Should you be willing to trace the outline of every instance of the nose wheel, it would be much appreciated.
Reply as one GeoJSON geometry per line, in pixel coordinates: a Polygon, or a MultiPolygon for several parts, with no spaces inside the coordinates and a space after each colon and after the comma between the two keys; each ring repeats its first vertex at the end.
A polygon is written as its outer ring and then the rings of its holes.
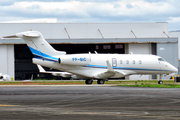
{"type": "Polygon", "coordinates": [[[159,79],[158,84],[163,84],[162,78],[162,74],[160,74],[160,81],[159,79]]]}
{"type": "Polygon", "coordinates": [[[163,84],[163,82],[164,81],[160,80],[159,79],[158,84],[163,84]]]}

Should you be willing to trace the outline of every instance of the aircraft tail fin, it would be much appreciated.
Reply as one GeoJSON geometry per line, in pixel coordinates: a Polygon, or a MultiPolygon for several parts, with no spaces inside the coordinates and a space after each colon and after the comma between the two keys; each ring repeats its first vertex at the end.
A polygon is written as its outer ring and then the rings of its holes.
{"type": "Polygon", "coordinates": [[[59,59],[54,56],[64,55],[67,53],[63,51],[58,51],[56,50],[46,41],[41,33],[37,31],[28,31],[24,32],[18,33],[17,34],[10,36],[6,36],[3,38],[20,38],[24,39],[29,48],[35,57],[35,58],[44,59],[49,59],[49,60],[57,62],[58,60],[59,59]]]}

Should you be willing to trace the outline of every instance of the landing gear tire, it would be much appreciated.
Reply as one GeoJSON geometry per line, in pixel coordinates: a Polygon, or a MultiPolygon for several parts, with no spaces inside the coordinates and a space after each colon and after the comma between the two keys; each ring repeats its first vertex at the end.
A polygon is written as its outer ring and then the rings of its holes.
{"type": "Polygon", "coordinates": [[[93,83],[93,80],[89,79],[91,80],[87,80],[86,79],[85,84],[89,84],[89,85],[93,83]]]}
{"type": "Polygon", "coordinates": [[[164,81],[160,80],[159,79],[158,84],[163,84],[163,82],[164,81]]]}
{"type": "Polygon", "coordinates": [[[97,84],[104,84],[105,81],[103,80],[97,80],[97,84]]]}

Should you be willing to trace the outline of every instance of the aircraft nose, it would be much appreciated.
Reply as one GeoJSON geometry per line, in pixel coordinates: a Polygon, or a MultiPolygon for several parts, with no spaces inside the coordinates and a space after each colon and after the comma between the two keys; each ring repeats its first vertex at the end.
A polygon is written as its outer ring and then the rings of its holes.
{"type": "Polygon", "coordinates": [[[172,70],[175,74],[176,72],[177,74],[178,70],[176,67],[172,66],[172,70]]]}

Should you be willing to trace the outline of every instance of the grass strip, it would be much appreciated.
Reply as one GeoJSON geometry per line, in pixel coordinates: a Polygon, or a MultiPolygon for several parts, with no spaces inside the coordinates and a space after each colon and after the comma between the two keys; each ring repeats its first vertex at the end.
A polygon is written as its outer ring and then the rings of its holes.
{"type": "MultiPolygon", "coordinates": [[[[145,87],[162,88],[180,88],[180,84],[179,83],[175,84],[174,81],[175,80],[165,80],[164,79],[163,84],[158,84],[158,80],[108,80],[110,81],[106,81],[105,84],[113,84],[118,86],[122,86],[137,87],[145,87]]],[[[82,81],[74,80],[68,80],[64,81],[58,80],[59,81],[55,80],[33,80],[31,81],[2,81],[1,80],[0,85],[74,85],[79,84],[77,85],[81,84],[84,85],[85,83],[85,81],[81,80],[82,81]]],[[[93,84],[97,84],[96,80],[95,82],[94,80],[93,84]]]]}
{"type": "Polygon", "coordinates": [[[123,86],[136,87],[143,87],[156,88],[180,88],[180,85],[178,84],[143,84],[139,85],[117,85],[119,86],[123,86]]]}
{"type": "Polygon", "coordinates": [[[73,84],[71,85],[76,84],[85,84],[85,82],[83,81],[57,81],[45,80],[39,81],[41,80],[36,81],[32,80],[34,81],[11,81],[13,82],[4,81],[0,82],[0,85],[68,85],[73,84]]]}

